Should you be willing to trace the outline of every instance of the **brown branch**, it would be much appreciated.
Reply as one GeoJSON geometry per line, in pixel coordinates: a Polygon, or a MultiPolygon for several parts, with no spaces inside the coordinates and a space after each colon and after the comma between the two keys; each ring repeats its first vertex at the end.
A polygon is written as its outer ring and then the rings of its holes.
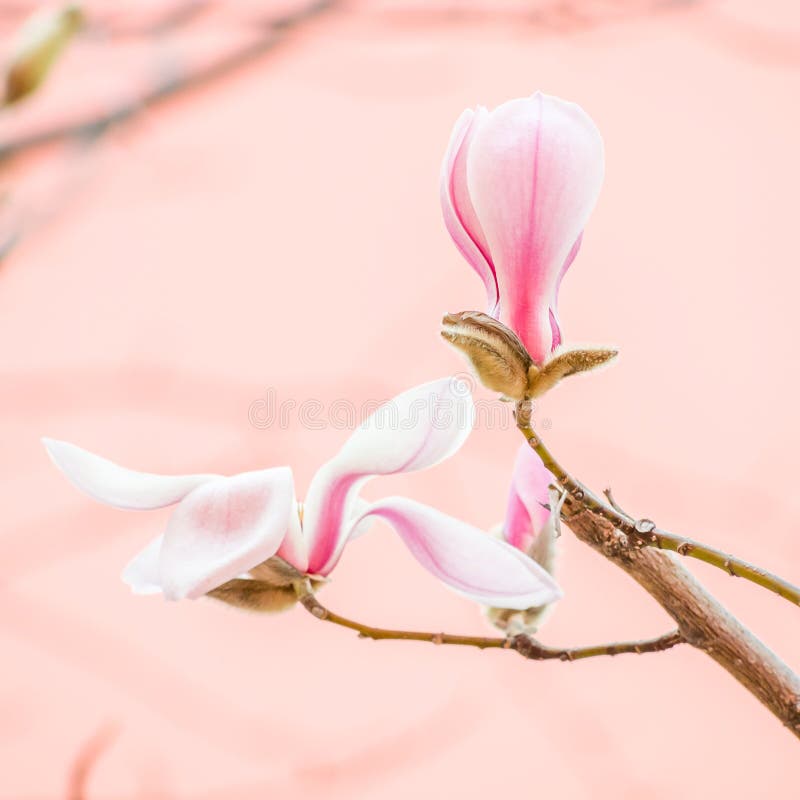
{"type": "Polygon", "coordinates": [[[561,466],[531,426],[531,409],[529,403],[524,402],[517,405],[516,414],[517,426],[533,450],[538,454],[549,471],[553,474],[569,496],[583,508],[599,519],[609,522],[617,529],[625,533],[632,545],[672,551],[682,556],[698,559],[727,572],[730,576],[743,578],[782,597],[795,605],[800,605],[800,587],[743,559],[689,538],[677,535],[657,527],[650,519],[635,520],[620,510],[609,497],[610,506],[605,504],[561,466]]]}
{"type": "Polygon", "coordinates": [[[775,714],[796,735],[800,739],[800,679],[771,651],[709,594],[695,578],[672,555],[645,548],[631,548],[612,524],[589,513],[574,500],[568,499],[565,523],[579,538],[625,571],[645,589],[674,619],[686,642],[710,656],[775,714]]]}
{"type": "Polygon", "coordinates": [[[568,492],[563,514],[565,523],[577,537],[625,571],[645,589],[672,617],[685,641],[710,656],[765,705],[796,736],[800,739],[800,678],[778,657],[737,620],[682,566],[674,555],[641,546],[629,520],[607,507],[585,487],[563,471],[525,421],[525,414],[518,415],[518,425],[533,449],[550,457],[556,476],[568,492]]]}
{"type": "Polygon", "coordinates": [[[640,654],[665,651],[685,641],[678,630],[653,639],[606,644],[575,648],[554,648],[543,645],[528,635],[520,634],[513,637],[484,637],[386,629],[367,625],[346,618],[330,611],[318,601],[307,581],[296,584],[295,590],[303,607],[317,619],[356,631],[360,637],[375,640],[391,640],[420,641],[440,645],[470,646],[480,649],[499,649],[515,651],[525,658],[538,661],[549,660],[574,661],[602,655],[611,656],[626,653],[640,654]]]}

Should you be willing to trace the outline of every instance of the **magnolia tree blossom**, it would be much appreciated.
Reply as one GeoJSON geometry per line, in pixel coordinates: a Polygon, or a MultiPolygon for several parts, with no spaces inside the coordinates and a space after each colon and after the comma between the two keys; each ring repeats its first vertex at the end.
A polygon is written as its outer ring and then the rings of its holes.
{"type": "Polygon", "coordinates": [[[400,395],[369,418],[313,477],[303,505],[297,503],[291,468],[283,466],[226,477],[210,474],[167,476],[132,471],[66,442],[44,440],[52,460],[77,487],[101,502],[118,508],[143,510],[176,505],[164,534],[152,541],[126,568],[122,578],[138,593],[162,592],[167,599],[198,598],[231,580],[259,570],[273,557],[296,575],[322,579],[335,568],[348,541],[364,532],[370,521],[378,518],[389,524],[421,565],[455,591],[487,605],[517,609],[549,603],[560,597],[560,590],[548,572],[515,546],[487,536],[485,532],[411,499],[390,496],[369,505],[357,493],[370,477],[426,469],[446,459],[459,449],[471,431],[475,411],[466,385],[449,378],[419,386],[400,395]]]}
{"type": "Polygon", "coordinates": [[[521,339],[534,362],[541,366],[562,341],[557,309],[559,285],[580,247],[582,233],[599,194],[604,172],[603,143],[598,129],[578,105],[538,92],[532,96],[506,102],[490,112],[484,106],[464,111],[454,127],[442,168],[440,194],[445,223],[457,247],[484,282],[488,300],[488,313],[512,329],[521,339]]]}

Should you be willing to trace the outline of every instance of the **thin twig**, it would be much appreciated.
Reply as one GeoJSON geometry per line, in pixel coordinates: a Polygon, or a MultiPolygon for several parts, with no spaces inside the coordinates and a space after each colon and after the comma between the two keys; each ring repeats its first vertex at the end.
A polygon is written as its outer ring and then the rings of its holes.
{"type": "Polygon", "coordinates": [[[800,588],[786,580],[740,558],[694,540],[660,529],[649,519],[634,520],[616,507],[604,504],[562,467],[531,427],[529,409],[520,403],[516,411],[517,426],[532,448],[540,457],[547,468],[556,478],[570,496],[588,512],[611,523],[614,527],[626,534],[634,546],[646,546],[674,552],[682,556],[698,559],[725,571],[731,576],[740,577],[771,591],[796,605],[800,605],[800,588]]]}
{"type": "Polygon", "coordinates": [[[633,519],[616,501],[610,487],[604,489],[603,493],[611,506],[615,510],[620,514],[626,517],[631,520],[633,519]]]}
{"type": "Polygon", "coordinates": [[[598,656],[612,656],[625,653],[640,654],[665,651],[685,641],[677,629],[654,639],[606,644],[575,648],[556,648],[545,646],[526,634],[521,634],[511,637],[485,637],[387,629],[366,625],[341,616],[329,610],[318,601],[308,581],[304,579],[294,587],[302,606],[317,619],[356,631],[360,637],[375,640],[392,640],[421,641],[439,645],[471,646],[480,649],[502,649],[515,651],[527,659],[540,661],[545,660],[573,661],[598,656]]]}

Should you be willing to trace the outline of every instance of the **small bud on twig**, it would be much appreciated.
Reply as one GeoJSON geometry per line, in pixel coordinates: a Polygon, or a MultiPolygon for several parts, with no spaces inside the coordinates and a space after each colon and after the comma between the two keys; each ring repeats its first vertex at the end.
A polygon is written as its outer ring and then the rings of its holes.
{"type": "Polygon", "coordinates": [[[67,3],[55,8],[41,10],[29,17],[20,30],[12,47],[5,71],[2,105],[9,106],[30,95],[41,86],[56,61],[73,36],[81,27],[83,20],[82,13],[77,3],[67,3]]]}
{"type": "MultiPolygon", "coordinates": [[[[560,520],[561,509],[566,497],[566,493],[555,488],[551,487],[549,491],[549,507],[551,512],[546,523],[536,536],[527,550],[527,554],[532,558],[551,575],[555,575],[555,571],[558,554],[558,541],[561,535],[560,520]]],[[[486,610],[487,617],[491,624],[510,635],[525,634],[533,634],[540,629],[555,607],[551,603],[522,610],[515,610],[490,607],[486,610]]],[[[502,535],[501,531],[497,530],[495,535],[502,535]]]]}

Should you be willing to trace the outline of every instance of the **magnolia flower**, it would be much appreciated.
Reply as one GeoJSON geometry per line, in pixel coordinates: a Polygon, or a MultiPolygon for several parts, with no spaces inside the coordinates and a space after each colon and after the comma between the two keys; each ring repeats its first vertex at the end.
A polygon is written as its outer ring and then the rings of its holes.
{"type": "Polygon", "coordinates": [[[461,446],[471,429],[475,412],[467,386],[452,379],[443,379],[408,390],[377,411],[351,436],[337,455],[320,468],[310,483],[304,506],[296,502],[292,473],[289,467],[278,467],[226,477],[209,474],[169,476],[135,472],[65,442],[44,440],[52,460],[76,486],[100,502],[124,509],[152,509],[177,504],[164,533],[149,544],[126,568],[122,578],[138,593],[162,592],[167,599],[198,598],[244,576],[285,586],[294,578],[323,579],[334,569],[348,540],[364,532],[370,519],[382,519],[393,528],[420,564],[451,588],[483,604],[519,609],[551,602],[561,595],[556,583],[544,569],[512,545],[492,539],[482,531],[423,504],[396,496],[370,504],[358,497],[359,489],[369,477],[426,469],[449,457],[461,446]]]}
{"type": "MultiPolygon", "coordinates": [[[[553,488],[556,479],[545,466],[540,457],[525,443],[520,447],[513,472],[505,520],[498,531],[501,539],[534,559],[542,568],[552,575],[555,568],[557,540],[560,534],[560,513],[565,495],[553,488]]],[[[522,611],[496,607],[488,609],[489,619],[499,628],[510,633],[533,633],[541,626],[547,613],[552,610],[552,601],[542,604],[536,604],[522,611]]]]}
{"type": "Polygon", "coordinates": [[[444,160],[441,177],[441,202],[446,225],[458,248],[485,283],[489,314],[510,327],[520,338],[536,364],[541,366],[562,341],[557,311],[559,284],[579,250],[583,230],[598,197],[604,173],[603,143],[598,130],[586,113],[577,105],[538,92],[531,97],[512,100],[489,112],[485,107],[465,111],[455,125],[444,160]]]}

